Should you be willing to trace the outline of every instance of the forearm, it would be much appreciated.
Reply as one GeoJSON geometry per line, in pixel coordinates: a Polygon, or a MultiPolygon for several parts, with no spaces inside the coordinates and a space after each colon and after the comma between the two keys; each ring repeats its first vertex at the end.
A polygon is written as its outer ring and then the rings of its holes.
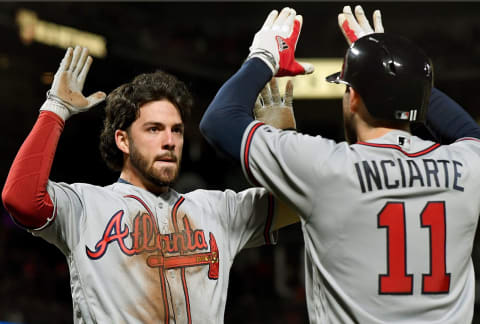
{"type": "Polygon", "coordinates": [[[200,129],[202,133],[213,146],[225,152],[236,159],[240,161],[240,148],[243,135],[246,128],[254,119],[252,113],[256,98],[265,85],[272,78],[272,72],[268,66],[261,60],[257,58],[252,58],[243,64],[239,71],[232,76],[220,89],[204,114],[200,123],[200,129]]]}
{"type": "Polygon", "coordinates": [[[469,137],[480,138],[480,127],[466,111],[457,103],[455,101],[439,90],[434,88],[431,95],[427,115],[427,126],[436,136],[442,143],[450,143],[460,138],[469,137]]]}
{"type": "Polygon", "coordinates": [[[99,91],[87,97],[82,94],[83,86],[93,59],[88,54],[88,49],[77,46],[75,50],[68,48],[54,77],[51,88],[47,93],[47,99],[41,108],[40,114],[35,125],[20,149],[12,165],[2,193],[2,200],[6,209],[19,224],[29,229],[38,229],[48,225],[53,218],[54,206],[47,190],[47,184],[57,145],[66,120],[72,115],[89,109],[105,99],[105,93],[99,91]]]}
{"type": "Polygon", "coordinates": [[[3,203],[6,209],[15,220],[21,225],[27,228],[39,228],[45,225],[52,216],[54,207],[46,188],[57,145],[64,126],[64,120],[53,112],[45,111],[41,112],[32,130],[22,145],[14,160],[8,175],[2,194],[3,203]]]}

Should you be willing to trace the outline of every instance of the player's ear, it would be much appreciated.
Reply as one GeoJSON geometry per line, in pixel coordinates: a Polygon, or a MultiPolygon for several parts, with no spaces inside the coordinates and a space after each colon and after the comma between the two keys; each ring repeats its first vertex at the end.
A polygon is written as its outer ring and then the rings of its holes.
{"type": "Polygon", "coordinates": [[[349,87],[349,105],[351,112],[355,113],[359,111],[358,110],[363,101],[362,100],[359,94],[351,87],[349,87]]]}
{"type": "Polygon", "coordinates": [[[129,154],[129,146],[128,135],[127,131],[117,129],[115,132],[115,141],[117,146],[123,153],[128,154],[129,154]]]}

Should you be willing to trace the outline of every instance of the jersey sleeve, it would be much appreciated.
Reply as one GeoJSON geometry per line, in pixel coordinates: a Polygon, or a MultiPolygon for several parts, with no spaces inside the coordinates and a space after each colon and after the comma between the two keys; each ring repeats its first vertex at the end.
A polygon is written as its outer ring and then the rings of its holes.
{"type": "Polygon", "coordinates": [[[64,254],[68,254],[71,249],[73,249],[79,240],[84,219],[84,210],[80,190],[74,185],[49,181],[47,185],[47,190],[54,206],[54,218],[50,224],[43,228],[33,230],[29,230],[33,235],[41,237],[47,241],[57,246],[64,254]]]}
{"type": "Polygon", "coordinates": [[[273,225],[275,221],[276,213],[275,206],[276,208],[275,200],[272,195],[262,188],[251,188],[237,193],[231,190],[226,190],[225,193],[228,223],[228,234],[232,255],[244,248],[248,248],[255,247],[267,244],[276,244],[277,231],[273,230],[273,225]]]}
{"type": "Polygon", "coordinates": [[[313,175],[322,168],[322,164],[331,156],[337,147],[336,142],[317,136],[310,136],[291,131],[280,130],[255,121],[250,124],[244,134],[242,142],[242,169],[249,182],[257,186],[261,186],[273,193],[275,197],[283,201],[304,218],[308,217],[314,204],[316,186],[329,185],[315,182],[320,178],[313,175]]]}
{"type": "MultiPolygon", "coordinates": [[[[480,156],[480,139],[472,137],[464,137],[457,140],[453,143],[452,144],[453,147],[461,147],[465,150],[466,149],[471,155],[471,159],[472,161],[476,161],[480,156]]],[[[474,166],[471,167],[474,168],[474,166]]]]}

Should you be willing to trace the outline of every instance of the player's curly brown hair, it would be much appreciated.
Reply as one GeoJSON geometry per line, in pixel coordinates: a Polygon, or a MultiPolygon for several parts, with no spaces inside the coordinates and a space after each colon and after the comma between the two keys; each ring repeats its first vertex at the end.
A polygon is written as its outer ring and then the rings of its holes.
{"type": "Polygon", "coordinates": [[[103,129],[100,136],[99,148],[103,159],[106,163],[108,167],[115,171],[121,171],[123,164],[123,152],[118,149],[115,142],[115,130],[126,130],[139,116],[140,107],[144,104],[153,101],[165,99],[171,102],[179,111],[183,122],[188,116],[193,105],[193,99],[185,84],[172,75],[162,71],[155,71],[157,72],[141,74],[134,78],[131,82],[121,85],[110,93],[106,99],[105,116],[103,129]]]}

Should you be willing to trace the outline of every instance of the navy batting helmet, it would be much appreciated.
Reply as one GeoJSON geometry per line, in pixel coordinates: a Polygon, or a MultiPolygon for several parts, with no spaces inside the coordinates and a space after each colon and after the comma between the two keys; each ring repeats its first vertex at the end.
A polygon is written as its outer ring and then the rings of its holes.
{"type": "Polygon", "coordinates": [[[356,90],[362,98],[370,114],[377,119],[386,120],[424,121],[433,84],[433,69],[431,61],[421,49],[405,38],[395,35],[380,33],[375,33],[364,36],[353,43],[347,51],[343,62],[342,71],[331,75],[326,78],[328,82],[345,84],[356,90]]]}

